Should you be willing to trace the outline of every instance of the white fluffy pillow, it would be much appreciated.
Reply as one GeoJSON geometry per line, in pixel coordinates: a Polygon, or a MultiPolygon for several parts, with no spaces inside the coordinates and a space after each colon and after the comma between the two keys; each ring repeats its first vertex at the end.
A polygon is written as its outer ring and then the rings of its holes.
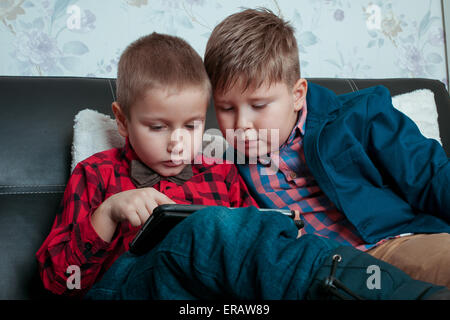
{"type": "Polygon", "coordinates": [[[433,92],[428,89],[420,89],[415,91],[395,96],[392,98],[392,102],[395,108],[396,108],[405,114],[415,122],[419,128],[420,131],[425,137],[435,139],[442,145],[438,123],[438,115],[433,92]]]}
{"type": "MultiPolygon", "coordinates": [[[[71,170],[73,171],[77,163],[98,152],[118,147],[122,147],[126,140],[118,133],[116,121],[109,116],[90,109],[83,109],[75,116],[74,125],[74,136],[72,148],[72,159],[71,170]]],[[[427,137],[435,139],[441,144],[437,119],[437,111],[433,92],[427,89],[421,89],[412,92],[399,95],[392,98],[393,105],[399,110],[411,118],[418,126],[422,134],[427,137]]],[[[211,134],[205,133],[203,139],[209,148],[217,146],[216,150],[225,150],[227,143],[218,130],[216,130],[211,134]],[[222,147],[218,146],[222,143],[222,147]]]]}
{"type": "Polygon", "coordinates": [[[81,161],[98,152],[114,148],[123,146],[126,140],[118,133],[116,121],[109,116],[90,109],[83,109],[75,116],[74,123],[74,132],[72,150],[72,157],[71,172],[75,168],[76,164],[81,161]]]}

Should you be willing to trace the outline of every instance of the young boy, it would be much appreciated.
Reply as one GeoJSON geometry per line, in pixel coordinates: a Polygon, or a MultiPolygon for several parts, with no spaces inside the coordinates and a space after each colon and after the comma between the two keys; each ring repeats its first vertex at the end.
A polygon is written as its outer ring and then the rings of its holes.
{"type": "Polygon", "coordinates": [[[130,242],[157,205],[168,203],[201,204],[239,207],[255,205],[239,175],[235,166],[230,164],[206,164],[196,161],[191,165],[201,145],[206,112],[211,92],[210,84],[200,56],[181,38],[153,33],[137,40],[124,51],[119,62],[117,84],[117,100],[112,106],[120,134],[127,138],[125,147],[100,152],[79,163],[74,170],[68,182],[60,211],[47,238],[37,253],[41,277],[46,288],[57,294],[82,295],[96,282],[118,257],[128,250],[130,242]],[[81,269],[80,288],[71,289],[66,283],[74,267],[81,269]]]}
{"type": "Polygon", "coordinates": [[[267,152],[279,170],[268,171],[267,160],[252,164],[239,164],[238,168],[250,191],[261,207],[299,209],[306,224],[303,232],[316,234],[365,251],[400,268],[414,278],[450,287],[450,192],[450,165],[444,151],[436,141],[424,138],[411,120],[393,108],[389,92],[380,86],[341,96],[337,96],[331,91],[300,78],[298,51],[293,29],[290,25],[268,10],[253,10],[249,9],[229,16],[214,29],[207,44],[204,62],[212,84],[217,119],[225,137],[227,129],[239,130],[245,133],[229,141],[248,157],[255,155],[267,158],[267,152]],[[270,134],[260,134],[261,129],[277,130],[279,140],[272,142],[270,134]]]}

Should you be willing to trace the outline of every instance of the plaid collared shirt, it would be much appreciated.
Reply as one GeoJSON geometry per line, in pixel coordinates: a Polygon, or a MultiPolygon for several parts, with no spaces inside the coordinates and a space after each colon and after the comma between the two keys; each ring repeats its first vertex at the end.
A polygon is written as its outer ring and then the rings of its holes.
{"type": "MultiPolygon", "coordinates": [[[[112,264],[123,253],[129,249],[129,244],[139,229],[131,226],[128,222],[119,223],[113,238],[109,243],[102,240],[91,225],[90,218],[92,214],[105,199],[117,193],[136,188],[130,177],[130,161],[138,158],[127,141],[125,147],[113,149],[98,153],[79,163],[74,170],[68,182],[59,210],[49,234],[36,255],[42,280],[45,287],[56,294],[83,295],[112,264]],[[76,266],[80,268],[81,274],[81,289],[68,289],[67,280],[71,273],[67,271],[69,266],[76,266]]],[[[186,204],[218,205],[232,207],[257,206],[234,165],[230,164],[215,164],[209,159],[201,164],[192,164],[193,177],[180,186],[173,182],[162,180],[152,187],[163,193],[177,203],[186,204]]]]}
{"type": "Polygon", "coordinates": [[[303,145],[303,141],[307,112],[306,102],[300,112],[297,123],[287,140],[280,148],[279,152],[271,154],[272,163],[278,163],[279,170],[270,169],[273,174],[269,174],[269,166],[261,163],[238,165],[239,170],[260,207],[275,208],[286,208],[299,211],[301,219],[306,223],[302,233],[312,233],[335,240],[340,243],[353,246],[361,250],[365,251],[374,246],[374,244],[368,244],[363,241],[354,227],[321,190],[306,164],[303,145]]]}

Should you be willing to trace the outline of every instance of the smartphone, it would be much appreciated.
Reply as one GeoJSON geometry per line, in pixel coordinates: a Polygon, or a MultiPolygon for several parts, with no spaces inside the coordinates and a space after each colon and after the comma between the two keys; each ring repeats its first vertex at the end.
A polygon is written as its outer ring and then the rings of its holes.
{"type": "MultiPolygon", "coordinates": [[[[170,230],[185,218],[197,211],[209,207],[205,205],[195,205],[173,204],[164,204],[155,208],[152,214],[143,225],[130,244],[130,252],[136,255],[141,255],[146,253],[156,246],[160,242],[161,242],[170,230]]],[[[299,217],[295,215],[295,212],[288,209],[273,209],[259,208],[260,211],[276,211],[291,217],[294,221],[298,229],[302,228],[304,225],[302,220],[299,220],[299,217]]],[[[231,209],[238,209],[236,208],[228,208],[231,209]]]]}

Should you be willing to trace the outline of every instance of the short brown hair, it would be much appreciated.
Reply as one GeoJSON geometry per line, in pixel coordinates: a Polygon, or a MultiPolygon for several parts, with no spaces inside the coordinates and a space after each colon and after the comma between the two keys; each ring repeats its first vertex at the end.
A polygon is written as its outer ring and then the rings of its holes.
{"type": "Polygon", "coordinates": [[[268,9],[260,8],[258,9],[248,9],[238,13],[232,14],[215,27],[207,43],[204,61],[207,72],[210,78],[213,90],[225,91],[230,88],[238,81],[243,81],[245,90],[251,85],[258,87],[266,81],[271,84],[275,82],[282,81],[289,85],[293,85],[300,77],[300,71],[298,49],[293,27],[268,9]]]}
{"type": "Polygon", "coordinates": [[[181,89],[187,86],[203,86],[208,93],[208,99],[211,91],[209,79],[206,73],[201,57],[186,41],[181,38],[164,34],[153,33],[142,37],[130,44],[121,55],[118,66],[117,85],[117,101],[127,118],[129,118],[130,112],[130,108],[140,96],[150,89],[167,87],[172,88],[181,89]]]}

